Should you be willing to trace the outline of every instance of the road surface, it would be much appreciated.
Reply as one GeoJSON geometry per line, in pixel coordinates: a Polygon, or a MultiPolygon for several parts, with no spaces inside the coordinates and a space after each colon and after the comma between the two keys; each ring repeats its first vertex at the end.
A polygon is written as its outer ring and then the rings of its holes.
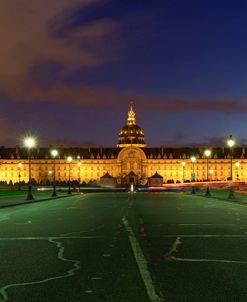
{"type": "Polygon", "coordinates": [[[0,302],[25,302],[29,301],[42,302],[46,301],[61,302],[94,301],[124,302],[128,301],[153,302],[165,301],[178,302],[185,301],[194,302],[228,302],[247,301],[247,206],[217,199],[188,195],[181,193],[92,193],[8,208],[0,209],[0,302]]]}

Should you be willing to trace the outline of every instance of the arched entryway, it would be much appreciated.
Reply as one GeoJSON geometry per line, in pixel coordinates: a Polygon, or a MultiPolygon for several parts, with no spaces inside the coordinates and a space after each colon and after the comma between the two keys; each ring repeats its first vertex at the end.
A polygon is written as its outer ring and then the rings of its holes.
{"type": "Polygon", "coordinates": [[[124,184],[130,184],[132,183],[136,185],[140,183],[141,179],[144,177],[143,168],[143,164],[146,159],[145,153],[140,148],[131,146],[125,148],[121,150],[118,156],[118,160],[120,161],[121,167],[121,183],[124,184]]]}

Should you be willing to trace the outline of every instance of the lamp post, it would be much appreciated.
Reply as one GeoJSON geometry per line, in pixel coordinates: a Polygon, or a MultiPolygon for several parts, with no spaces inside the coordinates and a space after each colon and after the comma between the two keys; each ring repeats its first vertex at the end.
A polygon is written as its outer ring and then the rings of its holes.
{"type": "Polygon", "coordinates": [[[235,145],[235,141],[233,140],[232,135],[230,135],[228,141],[227,139],[227,143],[230,149],[230,179],[228,179],[232,181],[232,167],[233,151],[233,146],[235,145]]]}
{"type": "Polygon", "coordinates": [[[27,149],[28,153],[28,157],[29,175],[28,190],[28,194],[26,200],[32,200],[34,199],[32,193],[31,176],[31,155],[30,157],[31,150],[36,144],[36,140],[32,137],[26,137],[24,140],[24,144],[27,149]]]}
{"type": "Polygon", "coordinates": [[[78,194],[80,191],[80,185],[81,181],[80,176],[81,167],[80,156],[77,156],[78,161],[77,166],[78,164],[78,194]]]}
{"type": "Polygon", "coordinates": [[[209,179],[209,173],[208,164],[209,158],[211,155],[211,150],[207,149],[204,151],[204,153],[207,159],[207,182],[209,179]]]}
{"type": "Polygon", "coordinates": [[[21,176],[21,171],[22,163],[18,163],[18,189],[20,192],[21,188],[20,180],[21,176]]]}
{"type": "Polygon", "coordinates": [[[184,171],[186,163],[187,162],[183,161],[181,162],[182,168],[182,179],[184,183],[184,171]]]}
{"type": "Polygon", "coordinates": [[[192,166],[192,170],[191,177],[192,175],[191,180],[191,181],[195,181],[195,176],[194,167],[196,159],[196,157],[195,156],[191,156],[190,160],[191,159],[192,166]]]}
{"type": "Polygon", "coordinates": [[[68,190],[68,194],[71,194],[71,189],[70,174],[70,166],[72,161],[72,157],[70,156],[68,156],[67,159],[67,161],[69,165],[69,182],[68,187],[69,185],[68,190]]]}
{"type": "Polygon", "coordinates": [[[238,162],[235,163],[236,169],[236,176],[237,180],[239,180],[238,167],[239,169],[240,163],[238,162]]]}
{"type": "Polygon", "coordinates": [[[53,158],[53,190],[52,197],[56,197],[57,196],[56,189],[56,156],[58,155],[58,151],[56,149],[52,149],[54,150],[51,150],[51,154],[53,158]]]}

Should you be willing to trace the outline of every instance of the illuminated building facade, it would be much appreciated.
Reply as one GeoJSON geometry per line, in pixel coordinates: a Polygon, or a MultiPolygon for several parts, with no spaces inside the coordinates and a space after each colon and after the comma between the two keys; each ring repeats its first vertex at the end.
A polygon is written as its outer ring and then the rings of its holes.
{"type": "MultiPolygon", "coordinates": [[[[80,183],[85,182],[94,181],[99,182],[101,177],[107,173],[115,178],[118,184],[127,184],[131,183],[140,184],[145,184],[149,178],[156,173],[163,177],[164,183],[183,181],[195,179],[196,181],[211,180],[227,180],[231,173],[231,167],[230,163],[231,157],[231,150],[226,146],[219,148],[210,147],[211,153],[210,158],[207,159],[204,154],[205,147],[200,146],[193,148],[171,148],[164,146],[157,148],[151,148],[147,147],[142,129],[137,125],[132,101],[131,100],[127,121],[123,128],[119,131],[117,148],[63,148],[61,145],[58,149],[58,155],[55,160],[56,166],[56,181],[68,181],[69,175],[71,180],[76,180],[80,179],[80,183]],[[67,159],[68,155],[73,157],[71,164],[68,164],[67,159]],[[195,161],[190,160],[194,155],[195,161]]],[[[28,182],[28,166],[27,149],[17,147],[15,148],[8,148],[0,147],[0,181],[17,183],[19,180],[28,182]]],[[[33,148],[31,155],[31,176],[39,183],[48,181],[52,182],[54,170],[54,160],[51,155],[51,148],[33,148]]],[[[247,162],[245,146],[240,147],[234,147],[232,150],[232,176],[233,180],[247,181],[247,172],[246,168],[247,162]]]]}

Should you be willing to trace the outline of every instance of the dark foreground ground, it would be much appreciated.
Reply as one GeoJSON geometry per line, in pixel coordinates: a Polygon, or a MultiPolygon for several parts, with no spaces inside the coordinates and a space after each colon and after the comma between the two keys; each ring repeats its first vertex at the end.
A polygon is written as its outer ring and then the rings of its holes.
{"type": "Polygon", "coordinates": [[[56,302],[103,301],[115,302],[128,301],[204,302],[228,302],[247,301],[247,206],[232,202],[180,193],[137,193],[132,195],[127,193],[94,193],[9,208],[0,209],[0,301],[37,302],[52,301],[56,302]]]}

